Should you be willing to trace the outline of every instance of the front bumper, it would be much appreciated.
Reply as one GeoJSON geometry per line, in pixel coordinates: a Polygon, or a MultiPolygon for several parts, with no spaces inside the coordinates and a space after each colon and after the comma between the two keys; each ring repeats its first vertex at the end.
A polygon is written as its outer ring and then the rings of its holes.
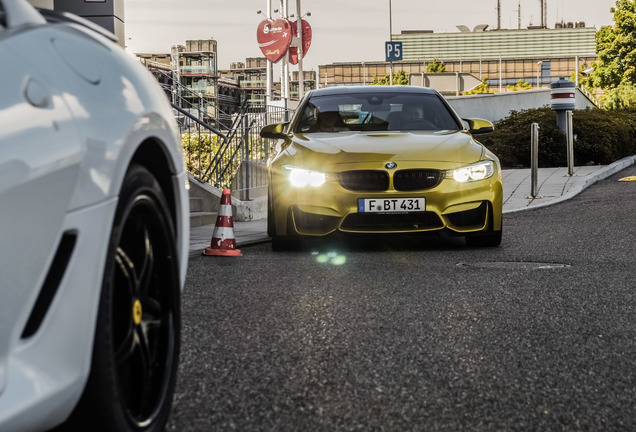
{"type": "Polygon", "coordinates": [[[381,192],[362,192],[347,190],[336,181],[329,181],[320,187],[294,188],[288,185],[283,176],[273,176],[271,180],[270,207],[271,227],[278,236],[323,236],[336,232],[367,234],[371,233],[386,234],[412,233],[449,230],[458,234],[467,234],[501,229],[502,201],[502,185],[500,172],[496,171],[489,179],[467,183],[459,183],[452,179],[445,178],[434,188],[416,191],[397,191],[390,188],[381,192]],[[358,213],[358,198],[371,199],[418,198],[423,196],[426,201],[426,211],[409,213],[358,213]]]}

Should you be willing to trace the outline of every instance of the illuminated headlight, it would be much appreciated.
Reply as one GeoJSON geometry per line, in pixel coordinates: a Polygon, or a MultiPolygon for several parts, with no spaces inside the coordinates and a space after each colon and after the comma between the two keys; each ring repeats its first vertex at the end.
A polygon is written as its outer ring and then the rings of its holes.
{"type": "Polygon", "coordinates": [[[308,170],[297,168],[290,167],[286,167],[290,172],[288,177],[290,182],[292,186],[297,187],[305,187],[307,186],[318,187],[325,183],[326,178],[325,174],[321,172],[308,170]]]}
{"type": "Polygon", "coordinates": [[[446,172],[446,177],[450,177],[458,182],[462,183],[481,180],[491,177],[494,172],[493,161],[483,161],[478,163],[446,172]]]}

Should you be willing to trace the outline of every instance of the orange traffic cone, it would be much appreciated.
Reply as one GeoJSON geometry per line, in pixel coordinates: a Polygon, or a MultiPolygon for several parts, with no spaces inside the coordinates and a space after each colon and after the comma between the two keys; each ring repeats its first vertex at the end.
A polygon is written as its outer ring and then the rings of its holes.
{"type": "Polygon", "coordinates": [[[223,189],[219,210],[216,223],[211,241],[211,246],[203,250],[203,255],[216,256],[242,256],[241,251],[236,248],[233,226],[233,222],[231,202],[231,194],[230,189],[223,189]]]}

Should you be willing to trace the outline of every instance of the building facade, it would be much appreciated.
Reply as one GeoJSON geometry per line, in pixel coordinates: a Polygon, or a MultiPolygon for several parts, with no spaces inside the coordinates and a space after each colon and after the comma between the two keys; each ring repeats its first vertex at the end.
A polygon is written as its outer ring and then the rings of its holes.
{"type": "Polygon", "coordinates": [[[171,98],[170,92],[175,90],[173,77],[177,77],[180,85],[176,86],[179,95],[177,103],[181,108],[191,111],[210,124],[223,127],[229,126],[232,122],[232,116],[240,111],[242,106],[249,108],[263,106],[266,88],[266,69],[267,63],[265,58],[248,58],[243,62],[232,63],[230,69],[218,70],[217,41],[211,40],[189,40],[183,45],[172,46],[171,54],[136,54],[164,87],[171,98]]]}
{"type": "Polygon", "coordinates": [[[217,63],[217,42],[212,39],[207,40],[187,40],[185,45],[176,45],[172,47],[170,54],[164,53],[137,53],[136,55],[146,66],[163,86],[173,102],[182,108],[193,112],[204,121],[209,122],[219,117],[218,85],[219,77],[217,63]],[[176,92],[178,96],[174,96],[169,92],[176,92]]]}
{"type": "MultiPolygon", "coordinates": [[[[303,71],[303,94],[305,94],[309,91],[313,89],[317,88],[316,77],[316,71],[311,70],[309,71],[303,71]]],[[[290,99],[299,99],[299,71],[292,71],[292,75],[290,83],[290,99]]]]}
{"type": "Polygon", "coordinates": [[[209,123],[212,118],[218,118],[219,114],[218,93],[217,42],[212,39],[209,40],[190,40],[186,41],[185,49],[179,49],[179,76],[181,85],[186,89],[180,94],[188,107],[196,108],[203,107],[206,116],[203,120],[209,123]]]}
{"type": "MultiPolygon", "coordinates": [[[[519,30],[498,30],[486,31],[486,26],[478,26],[474,32],[466,31],[451,33],[435,33],[428,31],[405,31],[392,37],[393,41],[401,41],[403,45],[403,61],[393,62],[393,71],[405,70],[408,74],[425,72],[429,62],[435,59],[444,62],[448,72],[470,73],[481,79],[485,79],[490,87],[504,91],[507,85],[513,85],[520,80],[530,83],[535,88],[547,87],[556,78],[573,74],[580,66],[589,65],[597,59],[595,44],[596,28],[585,27],[584,23],[560,23],[554,29],[534,28],[519,30]]],[[[367,62],[337,63],[319,66],[319,86],[354,84],[366,85],[372,83],[375,76],[380,78],[391,71],[391,64],[387,62],[367,62]]]]}
{"type": "Polygon", "coordinates": [[[228,80],[233,80],[240,90],[239,98],[235,101],[237,107],[243,105],[250,107],[258,107],[264,105],[266,88],[267,60],[263,57],[258,57],[254,58],[246,58],[244,62],[232,62],[229,70],[221,70],[219,75],[228,80]]]}

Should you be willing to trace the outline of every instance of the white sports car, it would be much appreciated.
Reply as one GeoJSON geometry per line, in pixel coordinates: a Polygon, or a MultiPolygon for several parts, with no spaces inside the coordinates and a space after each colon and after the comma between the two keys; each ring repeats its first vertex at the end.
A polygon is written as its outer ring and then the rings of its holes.
{"type": "Polygon", "coordinates": [[[112,41],[114,36],[74,16],[36,10],[24,0],[0,0],[0,431],[40,431],[59,426],[67,430],[114,431],[161,431],[167,421],[172,401],[180,348],[181,291],[184,284],[188,252],[188,206],[185,173],[177,126],[165,94],[149,73],[112,41]]]}

